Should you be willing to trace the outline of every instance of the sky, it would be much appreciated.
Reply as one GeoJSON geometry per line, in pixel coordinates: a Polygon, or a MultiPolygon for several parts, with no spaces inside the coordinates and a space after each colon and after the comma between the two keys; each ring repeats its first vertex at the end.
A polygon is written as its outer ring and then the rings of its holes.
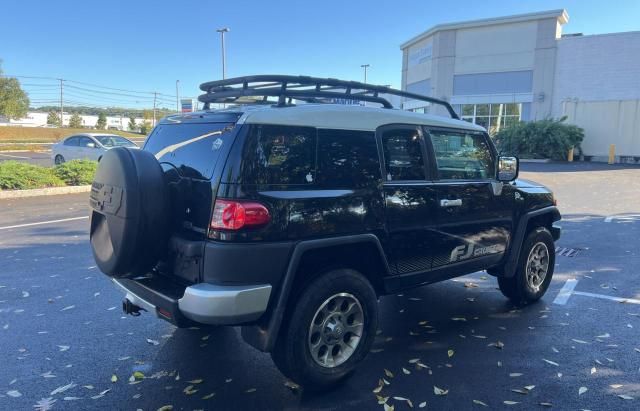
{"type": "MultiPolygon", "coordinates": [[[[175,107],[176,80],[180,80],[180,96],[198,96],[200,83],[221,78],[221,44],[216,28],[227,27],[231,30],[226,36],[227,77],[255,74],[298,74],[363,81],[362,64],[369,64],[368,81],[375,84],[389,84],[399,88],[401,79],[401,43],[437,24],[565,8],[571,18],[562,32],[592,34],[640,30],[640,0],[595,1],[591,0],[533,0],[381,1],[377,0],[361,1],[292,1],[217,1],[111,0],[107,2],[56,0],[4,1],[0,8],[0,57],[5,75],[61,78],[90,84],[144,92],[125,95],[107,94],[92,86],[69,82],[68,100],[98,105],[147,106],[152,103],[151,91],[161,93],[158,105],[175,107]]],[[[21,78],[34,101],[47,101],[56,99],[55,80],[21,78]]]]}

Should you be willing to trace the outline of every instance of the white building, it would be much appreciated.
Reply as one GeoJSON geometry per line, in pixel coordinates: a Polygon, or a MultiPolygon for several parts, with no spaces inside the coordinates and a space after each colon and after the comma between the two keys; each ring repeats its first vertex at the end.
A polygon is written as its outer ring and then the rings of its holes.
{"type": "MultiPolygon", "coordinates": [[[[43,127],[47,126],[47,112],[28,112],[26,117],[16,120],[7,120],[6,118],[0,117],[0,126],[38,127],[43,127]]],[[[125,116],[107,116],[107,125],[106,129],[114,129],[124,131],[133,131],[129,129],[129,118],[125,116]]],[[[96,126],[98,119],[98,115],[80,115],[83,127],[92,128],[96,126]]],[[[68,126],[71,118],[73,114],[67,113],[63,113],[63,122],[64,126],[68,126]]],[[[135,122],[138,127],[143,124],[144,120],[143,118],[135,118],[135,122]]]]}
{"type": "MultiPolygon", "coordinates": [[[[562,27],[570,20],[565,9],[457,23],[437,25],[400,45],[403,52],[402,89],[443,99],[450,102],[463,119],[479,124],[494,132],[513,122],[567,116],[569,121],[585,129],[585,139],[582,146],[585,155],[599,161],[607,157],[610,144],[615,144],[618,161],[640,162],[640,32],[631,32],[596,35],[562,35],[562,27]]],[[[415,110],[440,110],[416,101],[404,101],[403,108],[415,110]]]]}

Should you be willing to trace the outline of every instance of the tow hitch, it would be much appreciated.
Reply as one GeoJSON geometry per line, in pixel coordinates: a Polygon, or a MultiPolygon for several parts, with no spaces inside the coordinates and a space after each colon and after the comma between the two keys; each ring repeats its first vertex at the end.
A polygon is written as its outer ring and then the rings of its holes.
{"type": "Polygon", "coordinates": [[[129,314],[133,316],[138,316],[142,313],[139,311],[144,311],[144,309],[132,303],[129,299],[125,298],[123,301],[122,306],[123,311],[125,314],[129,314]]]}

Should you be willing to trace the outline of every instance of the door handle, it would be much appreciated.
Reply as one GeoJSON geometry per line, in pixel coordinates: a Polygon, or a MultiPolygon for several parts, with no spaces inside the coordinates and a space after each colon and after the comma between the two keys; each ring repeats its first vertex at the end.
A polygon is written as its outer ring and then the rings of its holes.
{"type": "Polygon", "coordinates": [[[462,199],[457,199],[453,200],[447,199],[442,199],[440,202],[440,206],[443,207],[457,207],[462,206],[462,199]]]}

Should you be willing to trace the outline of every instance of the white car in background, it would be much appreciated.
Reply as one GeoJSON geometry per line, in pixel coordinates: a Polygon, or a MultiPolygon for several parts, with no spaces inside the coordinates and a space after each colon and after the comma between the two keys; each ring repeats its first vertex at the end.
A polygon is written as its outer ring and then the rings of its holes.
{"type": "Polygon", "coordinates": [[[106,151],[115,147],[120,147],[139,148],[135,143],[121,136],[101,133],[84,133],[70,136],[65,138],[52,146],[52,158],[55,164],[58,165],[70,160],[79,159],[85,159],[99,161],[106,151]]]}

